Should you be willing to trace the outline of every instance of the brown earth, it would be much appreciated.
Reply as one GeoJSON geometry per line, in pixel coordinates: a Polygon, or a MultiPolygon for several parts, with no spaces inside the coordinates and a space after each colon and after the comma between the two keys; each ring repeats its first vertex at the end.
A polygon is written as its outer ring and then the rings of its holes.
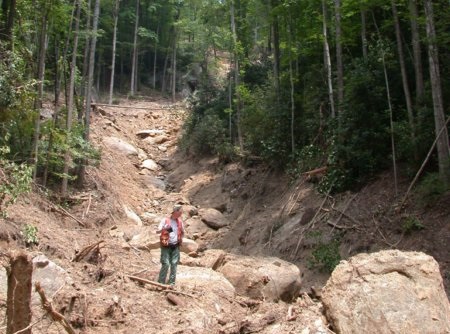
{"type": "MultiPolygon", "coordinates": [[[[159,267],[159,259],[150,252],[132,248],[125,242],[130,236],[116,237],[115,231],[128,229],[130,235],[141,227],[126,218],[123,207],[128,206],[142,218],[147,214],[165,215],[174,203],[219,209],[232,224],[211,234],[188,235],[199,243],[201,249],[220,248],[232,253],[256,256],[275,256],[296,264],[303,274],[303,291],[316,298],[330,274],[312,261],[312,254],[322,249],[325,261],[334,255],[329,243],[337,237],[341,257],[345,258],[359,253],[391,248],[422,251],[433,256],[439,263],[448,295],[450,286],[450,259],[449,255],[450,227],[450,193],[443,196],[432,206],[425,207],[412,200],[401,213],[395,205],[402,197],[395,195],[392,175],[386,172],[357,193],[348,193],[324,197],[318,194],[313,184],[302,178],[294,182],[255,159],[225,164],[213,157],[197,158],[183,154],[176,146],[186,112],[181,105],[172,106],[165,100],[148,100],[120,101],[127,109],[103,107],[92,115],[91,139],[102,152],[100,167],[88,167],[85,188],[74,192],[63,201],[55,195],[36,192],[24,196],[14,205],[8,208],[8,217],[0,224],[0,249],[2,253],[25,246],[20,233],[27,223],[38,227],[39,244],[28,248],[32,255],[42,253],[67,271],[75,283],[63,287],[53,298],[54,307],[63,312],[78,332],[89,333],[300,333],[307,323],[321,316],[321,304],[313,301],[305,294],[291,303],[248,300],[243,297],[230,298],[197,288],[194,283],[176,287],[181,304],[174,305],[168,301],[166,291],[131,281],[127,275],[136,275],[149,280],[155,280],[159,267]],[[161,169],[154,171],[140,169],[141,159],[136,156],[127,157],[105,145],[104,139],[111,136],[118,137],[142,149],[148,157],[159,163],[161,169]],[[166,137],[159,144],[144,140],[135,133],[144,129],[164,130],[166,137]],[[85,247],[104,240],[96,254],[77,262],[71,261],[85,247]],[[421,230],[404,229],[404,223],[413,217],[425,227],[421,230]],[[293,320],[286,320],[289,308],[298,316],[293,320]],[[165,183],[165,190],[158,186],[155,178],[165,183]]],[[[38,322],[33,329],[34,333],[59,333],[63,330],[46,318],[38,322]]],[[[39,306],[33,308],[34,321],[39,320],[44,313],[39,306]]],[[[400,179],[399,194],[404,194],[409,182],[400,179]]],[[[5,300],[0,300],[1,317],[5,315],[5,300]]],[[[153,225],[151,219],[143,219],[144,225],[153,225]]]]}

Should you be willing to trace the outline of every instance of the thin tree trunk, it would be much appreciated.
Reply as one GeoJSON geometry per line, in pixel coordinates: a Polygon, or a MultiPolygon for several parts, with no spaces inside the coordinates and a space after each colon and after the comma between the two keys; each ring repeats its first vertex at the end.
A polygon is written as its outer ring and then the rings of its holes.
{"type": "MultiPolygon", "coordinates": [[[[273,50],[273,66],[274,82],[275,90],[277,98],[277,102],[279,102],[280,90],[280,44],[279,27],[278,16],[274,15],[272,24],[273,50]]],[[[271,0],[271,6],[273,10],[278,4],[278,0],[271,0]]]]}
{"type": "Polygon", "coordinates": [[[166,75],[168,62],[169,56],[169,50],[166,50],[166,55],[163,68],[162,81],[161,89],[161,93],[164,93],[166,90],[166,75]]]}
{"type": "Polygon", "coordinates": [[[338,114],[342,113],[343,104],[344,100],[344,79],[342,51],[342,46],[341,39],[342,41],[341,24],[341,0],[335,0],[335,4],[336,32],[336,52],[337,74],[337,84],[338,106],[338,114]]]}
{"type": "MultiPolygon", "coordinates": [[[[100,11],[100,0],[96,0],[95,3],[93,22],[92,31],[92,36],[90,48],[89,53],[89,66],[87,87],[86,96],[85,121],[84,139],[88,142],[90,134],[90,123],[91,101],[91,93],[93,82],[95,60],[95,56],[97,36],[97,30],[100,11]]],[[[85,173],[85,166],[87,162],[83,160],[79,173],[78,183],[83,185],[85,173]]]]}
{"type": "Polygon", "coordinates": [[[336,117],[334,98],[333,92],[332,73],[331,60],[329,47],[327,35],[327,13],[325,0],[322,0],[323,23],[323,28],[324,48],[324,52],[326,64],[325,64],[327,71],[327,76],[328,90],[329,100],[331,112],[331,117],[334,118],[336,117]]]}
{"type": "Polygon", "coordinates": [[[139,6],[140,0],[136,0],[136,4],[135,23],[134,35],[133,44],[132,67],[131,72],[131,79],[130,96],[134,96],[135,92],[135,77],[137,61],[137,42],[138,36],[139,14],[139,6]]]}
{"type": "Polygon", "coordinates": [[[367,40],[366,21],[366,12],[363,10],[361,10],[361,34],[362,46],[363,58],[367,63],[368,59],[368,45],[367,40]]]}
{"type": "Polygon", "coordinates": [[[236,103],[237,131],[239,147],[242,154],[244,147],[242,134],[240,117],[241,119],[241,109],[240,111],[241,104],[241,100],[239,88],[240,81],[239,72],[239,56],[237,48],[237,37],[235,19],[235,15],[234,0],[232,0],[230,8],[231,26],[233,40],[234,64],[234,71],[235,85],[236,103]]]}
{"type": "Polygon", "coordinates": [[[0,22],[0,41],[5,41],[8,49],[11,50],[13,49],[13,36],[12,32],[14,24],[14,20],[16,9],[16,0],[3,0],[1,8],[2,10],[2,22],[0,22]]]}
{"type": "Polygon", "coordinates": [[[409,0],[409,5],[411,28],[412,42],[414,65],[415,74],[416,90],[416,105],[423,103],[424,93],[424,86],[423,71],[421,51],[420,39],[418,23],[418,14],[416,0],[409,0]]]}
{"type": "MultiPolygon", "coordinates": [[[[75,85],[76,67],[76,63],[78,47],[79,26],[81,6],[78,0],[75,4],[76,6],[75,27],[73,39],[73,48],[70,69],[69,90],[69,94],[67,108],[67,112],[66,125],[67,135],[66,140],[68,140],[70,135],[73,117],[74,95],[75,85]]],[[[68,182],[68,177],[70,157],[70,153],[66,151],[64,161],[63,176],[61,188],[61,192],[63,197],[66,195],[68,182]]]]}
{"type": "MultiPolygon", "coordinates": [[[[396,157],[395,139],[394,134],[393,111],[391,100],[390,88],[388,75],[386,66],[385,57],[385,52],[382,45],[382,49],[380,50],[384,76],[385,80],[386,92],[390,118],[391,142],[392,159],[393,165],[394,179],[394,183],[395,193],[397,196],[398,192],[397,172],[396,157]]],[[[377,24],[375,18],[373,11],[372,14],[372,18],[377,32],[378,38],[381,42],[381,35],[377,24]]]]}
{"type": "Polygon", "coordinates": [[[156,37],[157,35],[155,42],[153,62],[153,79],[152,83],[153,89],[156,89],[156,76],[157,58],[157,53],[159,34],[160,24],[159,21],[157,26],[156,37]]]}
{"type": "MultiPolygon", "coordinates": [[[[61,85],[61,77],[59,69],[59,51],[58,40],[56,40],[55,47],[55,60],[56,58],[55,67],[55,77],[54,104],[55,108],[52,119],[53,128],[56,128],[57,124],[58,117],[60,109],[59,102],[60,93],[61,85]]],[[[48,175],[50,155],[52,151],[53,147],[53,133],[51,130],[49,137],[46,158],[46,163],[45,168],[43,173],[42,184],[43,187],[46,187],[48,179],[48,175]]]]}
{"type": "Polygon", "coordinates": [[[110,82],[109,101],[108,99],[109,104],[112,104],[113,93],[114,87],[115,63],[116,55],[116,50],[117,32],[118,16],[119,8],[119,4],[120,0],[116,0],[115,4],[114,13],[114,21],[113,40],[112,51],[111,72],[110,82]]]}
{"type": "Polygon", "coordinates": [[[33,175],[33,180],[36,180],[37,175],[38,161],[39,140],[40,134],[40,119],[42,106],[43,92],[45,73],[45,60],[47,44],[47,11],[42,18],[39,58],[38,65],[38,85],[37,98],[36,96],[34,107],[38,112],[36,116],[33,143],[33,160],[34,164],[33,175]]]}
{"type": "Polygon", "coordinates": [[[177,69],[176,64],[177,59],[176,55],[177,51],[177,37],[176,35],[177,31],[175,27],[174,29],[174,34],[173,39],[174,37],[172,52],[172,89],[171,87],[172,93],[172,103],[176,103],[176,73],[177,69]]]}
{"type": "MultiPolygon", "coordinates": [[[[81,92],[82,96],[85,97],[87,96],[87,79],[89,68],[89,54],[90,50],[91,38],[88,33],[86,36],[83,61],[82,76],[83,80],[81,92]]],[[[85,29],[86,31],[90,31],[91,25],[91,0],[88,0],[87,6],[86,19],[86,25],[85,29]]],[[[82,115],[80,112],[79,116],[79,120],[81,124],[82,119],[82,115]]]]}
{"type": "Polygon", "coordinates": [[[444,109],[440,75],[440,69],[438,51],[436,40],[436,36],[434,20],[433,5],[431,0],[425,0],[424,3],[426,19],[426,28],[428,40],[428,49],[429,67],[433,102],[436,136],[438,136],[437,147],[439,171],[440,178],[447,184],[450,183],[450,150],[448,132],[446,128],[439,136],[439,131],[445,123],[444,109]]]}
{"type": "Polygon", "coordinates": [[[291,125],[290,123],[291,131],[291,152],[294,153],[295,151],[295,108],[294,89],[295,89],[293,76],[292,53],[292,19],[290,14],[289,17],[289,21],[288,42],[289,68],[290,88],[291,116],[291,125]]]}
{"type": "Polygon", "coordinates": [[[416,145],[415,117],[414,117],[411,97],[406,67],[404,57],[401,35],[400,26],[397,9],[394,1],[391,1],[393,17],[394,19],[395,30],[397,43],[397,48],[400,66],[402,78],[403,90],[404,92],[407,111],[410,129],[410,134],[411,138],[414,148],[414,155],[416,159],[418,159],[417,150],[415,149],[416,145]]]}

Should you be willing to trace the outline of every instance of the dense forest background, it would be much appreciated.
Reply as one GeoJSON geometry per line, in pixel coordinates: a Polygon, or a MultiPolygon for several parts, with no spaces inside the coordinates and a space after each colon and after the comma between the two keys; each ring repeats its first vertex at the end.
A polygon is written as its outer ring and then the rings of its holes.
{"type": "Polygon", "coordinates": [[[18,193],[27,188],[32,178],[44,186],[51,185],[66,193],[69,185],[83,182],[84,166],[97,162],[101,154],[89,144],[90,113],[94,102],[117,103],[118,96],[133,99],[163,93],[175,102],[184,97],[192,109],[185,124],[181,147],[191,154],[216,154],[226,161],[256,157],[295,176],[316,169],[327,172],[318,185],[324,193],[359,187],[383,169],[392,168],[395,184],[398,176],[423,176],[420,183],[432,194],[447,191],[450,178],[450,152],[448,130],[449,104],[444,98],[450,94],[450,14],[448,1],[423,1],[285,0],[81,0],[65,1],[43,0],[1,0],[0,25],[0,126],[1,206],[14,199],[18,193]]]}

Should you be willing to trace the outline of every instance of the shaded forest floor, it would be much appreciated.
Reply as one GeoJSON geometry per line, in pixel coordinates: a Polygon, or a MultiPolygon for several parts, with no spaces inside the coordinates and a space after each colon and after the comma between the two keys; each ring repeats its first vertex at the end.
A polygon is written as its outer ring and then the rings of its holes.
{"type": "MultiPolygon", "coordinates": [[[[42,253],[67,271],[74,283],[65,285],[54,297],[54,303],[65,309],[71,304],[71,319],[79,331],[87,333],[201,333],[189,328],[204,328],[204,333],[251,333],[252,329],[243,325],[249,318],[260,319],[259,333],[300,333],[308,320],[320,318],[320,302],[302,298],[291,304],[303,315],[294,321],[284,321],[289,304],[260,301],[252,306],[226,296],[218,297],[207,290],[198,291],[195,280],[177,288],[190,296],[184,296],[184,306],[168,304],[165,292],[130,281],[126,275],[137,275],[154,281],[159,269],[159,258],[154,253],[129,247],[126,242],[140,226],[125,216],[124,206],[132,210],[142,219],[144,226],[153,226],[155,218],[167,214],[174,203],[182,203],[200,208],[217,208],[232,224],[216,233],[196,236],[201,249],[220,248],[232,253],[254,256],[275,256],[296,264],[302,272],[304,291],[314,298],[320,296],[320,290],[329,276],[326,267],[335,260],[338,251],[343,259],[358,253],[392,248],[421,251],[433,256],[439,263],[448,295],[450,286],[450,260],[448,249],[450,238],[450,194],[446,194],[431,205],[425,206],[417,199],[410,201],[402,212],[397,211],[395,205],[399,199],[395,194],[392,175],[387,171],[358,192],[324,197],[318,194],[313,184],[302,178],[294,181],[255,160],[224,164],[214,157],[192,157],[181,152],[177,145],[186,111],[182,105],[172,105],[164,99],[141,99],[120,102],[127,109],[103,107],[92,115],[91,141],[103,152],[99,168],[91,167],[87,169],[85,188],[74,192],[64,201],[56,195],[35,192],[25,196],[8,210],[8,217],[0,225],[0,248],[2,252],[25,247],[21,233],[26,223],[38,227],[39,244],[28,248],[32,254],[42,253]],[[107,137],[117,137],[133,145],[159,165],[154,171],[141,167],[142,157],[126,156],[106,144],[107,137]],[[78,262],[71,261],[84,247],[101,242],[97,257],[78,262]],[[155,130],[166,137],[155,140],[145,140],[136,133],[142,130],[155,130]],[[221,313],[222,320],[216,321],[209,316],[213,312],[221,313]],[[266,319],[270,315],[276,320],[272,322],[266,319]]],[[[47,320],[35,324],[35,333],[56,333],[62,330],[47,320]]],[[[399,191],[403,195],[409,184],[407,180],[400,180],[399,191]]],[[[43,312],[35,305],[34,316],[38,318],[43,312]]],[[[5,301],[1,295],[0,308],[4,316],[5,301]]]]}

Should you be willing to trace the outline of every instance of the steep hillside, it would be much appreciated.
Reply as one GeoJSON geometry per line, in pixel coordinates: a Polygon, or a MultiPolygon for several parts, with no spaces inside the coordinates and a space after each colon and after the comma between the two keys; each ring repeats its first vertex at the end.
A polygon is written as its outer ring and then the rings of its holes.
{"type": "MultiPolygon", "coordinates": [[[[290,303],[232,297],[225,289],[219,294],[214,288],[224,283],[218,278],[215,286],[202,279],[214,277],[214,272],[191,267],[193,259],[183,254],[180,271],[181,283],[176,287],[179,304],[168,302],[167,292],[151,285],[136,283],[129,275],[155,281],[159,268],[158,252],[135,248],[131,242],[133,237],[141,233],[151,234],[160,218],[168,213],[174,203],[184,204],[188,236],[199,244],[199,251],[220,248],[230,253],[254,256],[274,256],[298,265],[303,277],[303,291],[316,298],[329,275],[325,269],[340,259],[336,257],[338,251],[343,258],[359,253],[391,248],[423,251],[435,257],[439,263],[448,292],[450,284],[450,260],[447,255],[450,238],[450,218],[449,195],[427,209],[410,203],[403,212],[396,212],[396,201],[391,176],[387,173],[357,193],[349,193],[323,197],[316,192],[314,185],[305,179],[293,181],[257,161],[224,164],[212,157],[199,159],[183,155],[176,147],[186,110],[179,106],[172,106],[162,99],[157,101],[141,100],[120,102],[125,108],[100,107],[95,111],[92,121],[92,141],[102,150],[102,161],[98,168],[88,167],[86,188],[63,199],[36,190],[8,209],[8,216],[0,225],[0,250],[4,256],[10,250],[24,248],[23,231],[27,224],[37,227],[39,243],[28,248],[32,255],[43,254],[64,269],[70,278],[52,293],[55,307],[68,317],[77,330],[87,333],[279,333],[300,332],[306,328],[319,333],[328,332],[319,301],[312,301],[306,294],[290,303]],[[214,207],[230,222],[229,226],[215,230],[199,230],[189,212],[214,207]],[[419,231],[404,224],[413,216],[424,228],[419,231]],[[92,245],[92,251],[83,256],[85,248],[92,245]]],[[[61,333],[61,328],[40,317],[45,314],[37,302],[33,307],[36,333],[61,333]]],[[[0,293],[0,305],[3,318],[6,296],[0,293]]],[[[405,181],[400,188],[401,193],[408,185],[405,181]]],[[[8,258],[2,256],[3,264],[8,258]]]]}

